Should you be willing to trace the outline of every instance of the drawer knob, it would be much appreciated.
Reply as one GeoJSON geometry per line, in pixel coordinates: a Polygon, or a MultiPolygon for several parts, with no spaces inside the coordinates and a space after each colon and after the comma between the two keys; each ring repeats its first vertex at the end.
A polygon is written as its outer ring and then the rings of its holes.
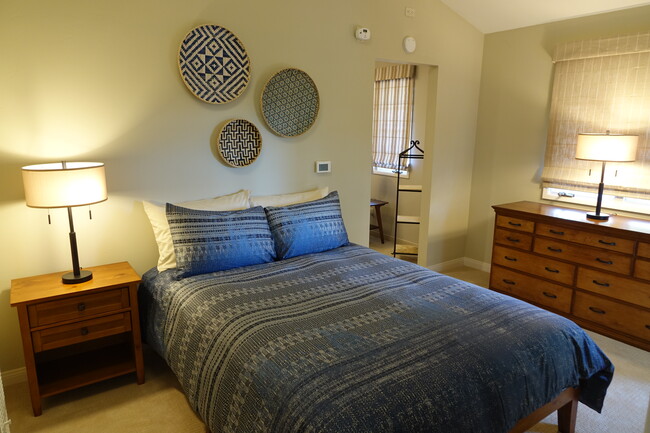
{"type": "Polygon", "coordinates": [[[84,327],[80,329],[81,334],[82,336],[86,336],[89,332],[87,327],[84,327]]]}
{"type": "Polygon", "coordinates": [[[612,265],[613,263],[613,261],[609,260],[605,260],[598,258],[596,258],[596,262],[597,261],[603,264],[612,265]]]}
{"type": "Polygon", "coordinates": [[[545,267],[545,270],[552,273],[560,273],[560,271],[556,269],[548,268],[550,267],[545,267]]]}
{"type": "Polygon", "coordinates": [[[517,260],[517,258],[510,257],[508,256],[504,256],[504,257],[506,260],[516,262],[517,260]]]}
{"type": "Polygon", "coordinates": [[[557,299],[557,295],[554,294],[549,292],[544,291],[543,294],[545,296],[552,299],[557,299]]]}
{"type": "Polygon", "coordinates": [[[520,223],[516,223],[512,221],[509,221],[508,224],[516,227],[521,227],[522,224],[520,223]]]}
{"type": "Polygon", "coordinates": [[[592,280],[593,283],[600,286],[605,287],[610,287],[610,284],[608,283],[602,283],[596,280],[592,280]]]}
{"type": "Polygon", "coordinates": [[[511,236],[507,237],[507,240],[511,242],[517,243],[521,241],[520,240],[516,238],[510,237],[511,236]]]}
{"type": "Polygon", "coordinates": [[[563,231],[559,231],[551,229],[549,229],[549,232],[555,235],[563,236],[565,233],[563,231]]]}
{"type": "Polygon", "coordinates": [[[86,308],[85,303],[82,302],[77,305],[77,310],[80,312],[84,311],[86,308]]]}
{"type": "Polygon", "coordinates": [[[547,247],[547,249],[553,252],[561,253],[563,250],[560,248],[549,247],[551,246],[547,247]]]}
{"type": "Polygon", "coordinates": [[[516,283],[514,281],[506,279],[501,280],[506,284],[511,285],[515,285],[516,283]]]}
{"type": "Polygon", "coordinates": [[[650,324],[646,324],[645,327],[650,330],[650,324]]]}
{"type": "Polygon", "coordinates": [[[599,243],[610,246],[616,246],[616,242],[614,241],[611,242],[605,241],[601,239],[601,240],[598,241],[599,243]]]}
{"type": "Polygon", "coordinates": [[[591,306],[590,305],[589,310],[597,314],[600,314],[603,315],[607,313],[605,311],[601,309],[596,307],[591,306]]]}

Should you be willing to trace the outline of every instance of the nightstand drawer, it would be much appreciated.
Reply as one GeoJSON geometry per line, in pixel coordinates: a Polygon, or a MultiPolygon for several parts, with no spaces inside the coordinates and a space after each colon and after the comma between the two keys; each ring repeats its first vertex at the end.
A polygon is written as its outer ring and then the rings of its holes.
{"type": "Polygon", "coordinates": [[[54,327],[33,332],[32,335],[35,352],[39,352],[82,342],[96,339],[126,332],[131,331],[131,322],[129,313],[122,313],[93,319],[86,320],[66,325],[54,327]]]}
{"type": "Polygon", "coordinates": [[[499,265],[542,277],[558,282],[569,285],[573,283],[576,266],[571,264],[538,256],[533,254],[520,251],[495,245],[493,251],[493,263],[499,265]]]}
{"type": "Polygon", "coordinates": [[[584,293],[576,292],[573,310],[573,314],[578,317],[598,323],[645,340],[650,341],[650,312],[633,307],[621,304],[584,293]]]}
{"type": "Polygon", "coordinates": [[[627,278],[613,275],[598,271],[584,268],[579,268],[577,282],[577,287],[588,291],[619,299],[624,301],[644,307],[650,308],[650,284],[641,282],[627,278]]]}
{"type": "Polygon", "coordinates": [[[114,311],[129,307],[129,292],[126,287],[89,294],[40,303],[28,306],[29,318],[31,328],[71,320],[78,319],[98,314],[114,311]]]}
{"type": "Polygon", "coordinates": [[[490,287],[513,295],[519,298],[538,304],[546,306],[565,313],[570,313],[573,291],[568,288],[541,280],[512,271],[498,267],[493,267],[491,271],[490,287]]]}
{"type": "Polygon", "coordinates": [[[502,227],[517,230],[523,231],[531,233],[534,231],[535,223],[532,221],[516,218],[500,215],[496,216],[496,225],[502,227]]]}
{"type": "Polygon", "coordinates": [[[614,252],[588,247],[576,244],[572,244],[539,237],[535,240],[534,252],[575,263],[579,263],[626,275],[631,275],[632,260],[632,256],[622,254],[614,252]]]}
{"type": "Polygon", "coordinates": [[[516,248],[519,248],[525,250],[530,250],[532,245],[532,235],[523,233],[515,232],[498,228],[495,231],[494,242],[516,248]]]}
{"type": "Polygon", "coordinates": [[[597,233],[571,229],[559,226],[555,226],[550,224],[539,223],[536,228],[536,234],[551,237],[568,241],[624,253],[633,255],[635,242],[632,240],[602,235],[597,233]]]}

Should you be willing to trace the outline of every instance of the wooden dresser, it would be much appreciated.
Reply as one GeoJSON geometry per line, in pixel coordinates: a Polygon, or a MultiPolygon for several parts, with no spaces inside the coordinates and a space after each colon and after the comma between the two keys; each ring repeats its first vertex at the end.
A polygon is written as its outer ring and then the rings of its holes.
{"type": "Polygon", "coordinates": [[[490,284],[491,289],[519,298],[569,318],[583,327],[646,350],[650,350],[650,221],[622,216],[612,216],[605,223],[587,220],[585,211],[531,202],[517,202],[493,207],[496,213],[490,284]]]}

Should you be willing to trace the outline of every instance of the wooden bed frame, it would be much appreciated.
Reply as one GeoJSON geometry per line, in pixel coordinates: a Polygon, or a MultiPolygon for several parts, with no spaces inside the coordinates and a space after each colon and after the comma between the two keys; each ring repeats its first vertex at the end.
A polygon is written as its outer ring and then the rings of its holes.
{"type": "Polygon", "coordinates": [[[568,388],[558,395],[555,399],[541,407],[526,417],[520,420],[509,433],[523,433],[538,423],[543,419],[555,411],[558,411],[558,433],[575,433],[575,429],[577,412],[578,401],[580,392],[580,388],[568,388]]]}

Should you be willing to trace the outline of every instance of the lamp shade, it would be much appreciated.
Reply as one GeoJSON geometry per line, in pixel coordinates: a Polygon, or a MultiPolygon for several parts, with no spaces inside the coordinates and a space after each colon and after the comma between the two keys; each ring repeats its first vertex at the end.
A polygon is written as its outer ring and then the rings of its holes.
{"type": "Polygon", "coordinates": [[[26,166],[22,168],[23,182],[27,206],[37,208],[52,208],[82,206],[101,202],[106,200],[107,196],[104,164],[95,162],[61,162],[26,166]]]}
{"type": "Polygon", "coordinates": [[[585,160],[619,162],[630,162],[635,160],[638,140],[638,136],[630,135],[602,134],[592,133],[582,133],[578,135],[575,159],[585,160]]]}

